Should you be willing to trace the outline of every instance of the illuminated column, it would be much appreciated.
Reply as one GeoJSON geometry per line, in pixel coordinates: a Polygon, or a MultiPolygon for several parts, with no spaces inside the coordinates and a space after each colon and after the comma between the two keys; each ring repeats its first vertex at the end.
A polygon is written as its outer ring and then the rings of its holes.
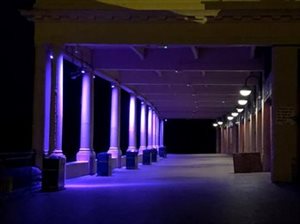
{"type": "Polygon", "coordinates": [[[36,154],[36,163],[35,163],[38,167],[42,167],[42,160],[45,154],[46,156],[50,150],[49,146],[50,130],[50,111],[51,89],[51,59],[53,59],[53,56],[48,48],[45,44],[35,45],[35,68],[34,85],[34,89],[33,126],[33,136],[32,143],[33,149],[36,154]]]}
{"type": "Polygon", "coordinates": [[[112,158],[117,159],[118,159],[118,168],[119,166],[122,153],[120,149],[120,89],[118,86],[112,85],[111,106],[111,112],[110,131],[110,147],[108,151],[112,156],[112,158]]]}
{"type": "Polygon", "coordinates": [[[52,72],[51,87],[51,120],[50,125],[51,129],[50,136],[50,144],[51,154],[56,156],[65,157],[62,151],[62,143],[63,121],[63,54],[59,48],[55,48],[53,54],[54,59],[53,60],[53,66],[55,70],[52,72]]]}
{"type": "Polygon", "coordinates": [[[156,116],[156,128],[157,126],[156,135],[156,146],[158,150],[160,146],[159,141],[160,137],[159,139],[160,125],[159,118],[160,117],[156,116]]]}
{"type": "Polygon", "coordinates": [[[272,141],[271,148],[271,156],[272,160],[271,165],[271,173],[272,181],[279,182],[291,182],[296,181],[297,175],[299,176],[299,152],[298,148],[299,126],[297,113],[299,100],[298,101],[299,92],[298,88],[299,80],[298,82],[299,51],[297,47],[277,46],[279,47],[273,47],[272,52],[272,70],[271,74],[272,86],[272,108],[271,112],[272,118],[272,132],[271,137],[272,141]]]}
{"type": "Polygon", "coordinates": [[[153,112],[151,108],[149,106],[148,108],[148,130],[147,134],[148,136],[148,140],[147,149],[153,149],[152,140],[152,112],[153,112]]]}
{"type": "MultiPolygon", "coordinates": [[[[81,72],[83,72],[82,77],[82,84],[81,107],[81,130],[80,143],[80,147],[79,151],[76,156],[77,161],[89,161],[91,164],[90,168],[92,168],[95,160],[95,153],[93,149],[93,100],[94,98],[93,93],[94,95],[93,86],[93,77],[91,73],[88,73],[84,71],[81,72]]],[[[94,170],[90,170],[93,171],[90,173],[94,173],[94,170]]]]}
{"type": "Polygon", "coordinates": [[[159,134],[160,142],[159,140],[160,146],[162,148],[166,147],[164,145],[164,122],[162,118],[160,121],[160,130],[159,134]]]}
{"type": "Polygon", "coordinates": [[[141,104],[141,110],[140,127],[140,143],[139,154],[141,155],[143,154],[143,150],[147,149],[146,148],[146,105],[143,101],[141,104]]]}
{"type": "Polygon", "coordinates": [[[153,111],[152,116],[152,148],[155,149],[156,149],[156,113],[157,112],[153,111]]]}
{"type": "Polygon", "coordinates": [[[129,145],[127,151],[133,152],[137,151],[136,146],[136,123],[135,125],[136,119],[136,115],[135,111],[136,105],[136,98],[132,93],[130,97],[129,115],[129,145]]]}

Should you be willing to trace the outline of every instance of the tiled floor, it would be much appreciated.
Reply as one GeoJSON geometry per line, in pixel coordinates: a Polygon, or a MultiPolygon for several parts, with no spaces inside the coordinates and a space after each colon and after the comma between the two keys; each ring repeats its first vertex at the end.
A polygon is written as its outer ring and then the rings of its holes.
{"type": "Polygon", "coordinates": [[[139,170],[127,170],[123,168],[115,170],[112,177],[88,176],[66,180],[66,190],[52,193],[43,193],[39,192],[8,200],[1,206],[0,217],[0,223],[41,224],[81,223],[94,224],[109,224],[120,223],[124,224],[145,223],[224,223],[239,223],[243,224],[252,223],[300,223],[300,189],[296,186],[279,186],[271,183],[269,173],[233,174],[232,157],[224,155],[207,155],[168,155],[168,157],[150,166],[140,165],[139,170]]]}

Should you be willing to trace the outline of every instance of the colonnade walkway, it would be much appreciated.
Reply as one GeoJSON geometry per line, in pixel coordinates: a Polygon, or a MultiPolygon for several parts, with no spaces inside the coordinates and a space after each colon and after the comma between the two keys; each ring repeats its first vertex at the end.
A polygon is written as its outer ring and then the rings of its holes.
{"type": "Polygon", "coordinates": [[[240,223],[244,224],[251,223],[300,223],[300,189],[296,186],[286,185],[282,186],[270,183],[270,173],[258,173],[234,174],[232,156],[217,154],[179,155],[171,154],[167,157],[150,166],[140,165],[139,170],[115,169],[112,177],[87,176],[66,180],[66,190],[50,193],[39,192],[6,202],[1,210],[0,223],[60,224],[64,223],[107,224],[120,223],[124,224],[143,223],[182,223],[186,224],[193,223],[240,223]]]}

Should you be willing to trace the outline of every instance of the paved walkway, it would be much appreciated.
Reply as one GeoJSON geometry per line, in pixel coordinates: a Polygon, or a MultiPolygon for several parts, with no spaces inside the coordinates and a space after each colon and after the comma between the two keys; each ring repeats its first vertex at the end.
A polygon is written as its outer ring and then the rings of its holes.
{"type": "Polygon", "coordinates": [[[8,201],[0,207],[0,223],[23,224],[78,224],[111,224],[120,223],[125,224],[162,223],[169,224],[182,223],[186,224],[193,223],[214,223],[219,224],[226,223],[230,224],[235,223],[245,224],[250,223],[300,223],[300,189],[294,186],[280,186],[270,183],[270,173],[233,174],[232,158],[225,155],[207,155],[170,155],[166,158],[150,166],[140,165],[139,170],[133,170],[119,169],[114,171],[112,177],[106,177],[88,176],[67,180],[66,190],[52,193],[39,193],[30,194],[8,201]]]}

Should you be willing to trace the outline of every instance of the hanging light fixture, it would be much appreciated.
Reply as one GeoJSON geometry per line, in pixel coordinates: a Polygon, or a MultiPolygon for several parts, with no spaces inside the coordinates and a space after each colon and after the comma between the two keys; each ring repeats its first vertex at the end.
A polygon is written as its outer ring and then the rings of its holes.
{"type": "Polygon", "coordinates": [[[240,113],[244,111],[244,108],[240,107],[237,107],[236,109],[238,113],[240,113]]]}
{"type": "Polygon", "coordinates": [[[252,91],[249,87],[245,85],[246,86],[242,86],[244,87],[240,90],[240,95],[245,97],[250,95],[252,91]]]}
{"type": "Polygon", "coordinates": [[[227,116],[227,118],[229,121],[233,120],[233,116],[227,116]]]}
{"type": "Polygon", "coordinates": [[[213,123],[213,127],[217,127],[219,125],[217,123],[213,123]]]}
{"type": "Polygon", "coordinates": [[[248,100],[244,98],[243,99],[239,99],[238,102],[239,105],[243,106],[247,104],[248,102],[248,100]]]}
{"type": "Polygon", "coordinates": [[[238,116],[238,112],[233,112],[231,113],[232,117],[237,117],[238,116]]]}
{"type": "Polygon", "coordinates": [[[218,121],[217,123],[218,125],[222,125],[224,123],[222,121],[218,121]]]}

